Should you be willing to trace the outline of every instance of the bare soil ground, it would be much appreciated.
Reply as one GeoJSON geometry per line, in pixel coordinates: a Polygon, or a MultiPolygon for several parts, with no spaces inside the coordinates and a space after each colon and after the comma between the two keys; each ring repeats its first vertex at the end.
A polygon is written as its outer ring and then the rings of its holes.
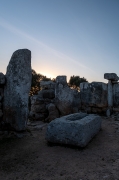
{"type": "Polygon", "coordinates": [[[107,118],[103,117],[102,128],[98,135],[88,144],[88,146],[82,149],[80,148],[65,146],[56,146],[58,145],[50,146],[48,145],[45,139],[45,134],[47,126],[45,123],[45,127],[42,122],[37,122],[38,126],[33,123],[28,126],[28,131],[24,133],[24,135],[22,138],[22,134],[17,134],[18,138],[12,133],[0,136],[0,180],[119,180],[119,122],[111,118],[107,118]]]}

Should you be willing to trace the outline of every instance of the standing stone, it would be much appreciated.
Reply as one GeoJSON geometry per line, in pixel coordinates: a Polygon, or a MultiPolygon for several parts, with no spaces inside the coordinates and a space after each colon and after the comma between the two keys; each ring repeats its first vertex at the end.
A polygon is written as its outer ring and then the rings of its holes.
{"type": "Polygon", "coordinates": [[[113,104],[114,108],[119,108],[119,84],[113,84],[113,104]]]}
{"type": "Polygon", "coordinates": [[[66,80],[66,76],[57,76],[56,80],[55,97],[55,102],[57,109],[58,109],[61,116],[67,115],[72,113],[77,112],[79,111],[81,106],[80,93],[76,90],[70,89],[70,88],[67,83],[66,80]]]}
{"type": "Polygon", "coordinates": [[[112,107],[113,105],[113,90],[111,80],[109,80],[108,83],[108,107],[112,107]]]}
{"type": "Polygon", "coordinates": [[[4,91],[4,105],[3,127],[5,126],[6,127],[17,131],[21,131],[26,129],[26,125],[28,116],[28,101],[29,93],[31,86],[31,80],[32,76],[31,69],[31,51],[27,49],[22,49],[15,51],[12,56],[8,66],[7,68],[6,79],[7,83],[6,83],[4,91]]]}

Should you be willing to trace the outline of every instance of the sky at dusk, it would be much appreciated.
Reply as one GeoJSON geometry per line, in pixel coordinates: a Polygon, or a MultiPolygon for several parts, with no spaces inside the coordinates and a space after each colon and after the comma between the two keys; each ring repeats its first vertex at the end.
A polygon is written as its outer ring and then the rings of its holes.
{"type": "Polygon", "coordinates": [[[6,73],[6,68],[14,51],[25,48],[31,50],[32,54],[32,68],[37,72],[52,78],[61,75],[67,75],[67,80],[73,75],[77,75],[81,77],[85,77],[89,82],[96,81],[108,82],[104,78],[104,73],[117,73],[119,76],[119,0],[18,0],[0,0],[0,72],[6,73]]]}

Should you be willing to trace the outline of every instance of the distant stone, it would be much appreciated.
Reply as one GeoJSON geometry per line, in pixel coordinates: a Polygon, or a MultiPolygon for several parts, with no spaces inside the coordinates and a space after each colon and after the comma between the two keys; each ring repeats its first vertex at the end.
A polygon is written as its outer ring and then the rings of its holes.
{"type": "Polygon", "coordinates": [[[46,140],[49,142],[54,143],[65,144],[77,146],[81,147],[85,147],[88,143],[99,131],[101,127],[101,123],[102,121],[100,116],[92,114],[88,115],[85,113],[74,113],[76,114],[72,114],[59,118],[58,118],[50,122],[47,128],[46,136],[46,140]]]}
{"type": "Polygon", "coordinates": [[[119,80],[119,76],[118,78],[117,74],[113,73],[105,73],[104,75],[104,79],[115,81],[118,81],[119,80]]]}
{"type": "Polygon", "coordinates": [[[81,104],[80,97],[80,93],[76,90],[71,89],[67,84],[66,80],[66,76],[58,76],[56,79],[55,97],[55,102],[56,106],[59,111],[61,116],[67,115],[75,112],[78,112],[80,108],[81,104]]]}
{"type": "Polygon", "coordinates": [[[0,85],[4,85],[5,83],[5,75],[4,74],[0,72],[0,85]]]}
{"type": "Polygon", "coordinates": [[[46,112],[46,108],[45,104],[33,104],[35,105],[31,105],[31,111],[34,112],[39,113],[46,112]]]}
{"type": "Polygon", "coordinates": [[[117,107],[116,108],[118,107],[119,109],[119,84],[114,84],[113,87],[113,107],[117,107]]]}
{"type": "Polygon", "coordinates": [[[57,108],[56,107],[53,103],[49,103],[51,104],[48,104],[47,108],[48,110],[48,114],[49,114],[47,118],[44,120],[47,122],[49,122],[59,117],[59,113],[57,108]]]}
{"type": "Polygon", "coordinates": [[[110,117],[111,113],[110,109],[107,109],[106,114],[107,117],[110,117]]]}
{"type": "Polygon", "coordinates": [[[65,76],[57,76],[56,78],[56,82],[57,84],[61,84],[64,85],[62,86],[67,85],[67,77],[65,76]]]}
{"type": "Polygon", "coordinates": [[[51,89],[44,89],[46,90],[42,90],[42,94],[44,99],[48,98],[49,99],[53,99],[55,96],[55,90],[51,89]]]}
{"type": "Polygon", "coordinates": [[[8,66],[7,65],[6,80],[7,82],[5,86],[4,93],[4,102],[3,107],[4,113],[3,120],[4,126],[10,127],[9,128],[17,131],[21,131],[26,129],[26,125],[28,117],[28,103],[29,93],[31,86],[31,80],[32,76],[31,69],[31,51],[30,51],[27,49],[21,49],[16,51],[15,51],[12,56],[8,66]]]}
{"type": "Polygon", "coordinates": [[[44,99],[40,97],[42,96],[40,95],[41,96],[37,95],[33,95],[35,96],[31,96],[30,100],[31,98],[31,104],[35,105],[38,104],[44,104],[44,99]]]}
{"type": "Polygon", "coordinates": [[[42,89],[55,89],[55,82],[51,81],[40,81],[40,85],[42,89]]]}
{"type": "Polygon", "coordinates": [[[85,82],[81,83],[80,84],[80,89],[81,99],[81,103],[83,106],[98,107],[100,108],[107,107],[107,85],[106,83],[98,82],[93,82],[91,83],[85,82]]]}

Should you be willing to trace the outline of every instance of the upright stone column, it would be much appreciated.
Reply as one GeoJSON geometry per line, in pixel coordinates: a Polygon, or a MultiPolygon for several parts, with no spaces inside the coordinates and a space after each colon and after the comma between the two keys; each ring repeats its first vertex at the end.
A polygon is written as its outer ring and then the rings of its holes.
{"type": "Polygon", "coordinates": [[[108,103],[107,116],[110,116],[113,106],[113,83],[117,83],[118,79],[119,81],[119,76],[118,78],[117,74],[113,73],[105,73],[104,75],[104,79],[107,79],[108,81],[108,103]]]}
{"type": "Polygon", "coordinates": [[[108,107],[112,107],[113,105],[113,89],[111,80],[108,80],[108,107]]]}
{"type": "Polygon", "coordinates": [[[58,109],[61,116],[63,116],[73,113],[78,112],[81,106],[80,94],[77,90],[71,89],[70,88],[67,83],[66,78],[66,76],[57,76],[56,79],[55,96],[55,104],[57,108],[58,109]]]}
{"type": "Polygon", "coordinates": [[[32,76],[31,69],[31,51],[27,49],[22,49],[15,51],[12,56],[8,66],[7,68],[6,77],[6,83],[4,91],[4,98],[3,115],[4,113],[3,120],[3,126],[7,127],[7,128],[19,131],[25,130],[28,116],[28,101],[29,93],[31,86],[31,80],[32,76]]]}

